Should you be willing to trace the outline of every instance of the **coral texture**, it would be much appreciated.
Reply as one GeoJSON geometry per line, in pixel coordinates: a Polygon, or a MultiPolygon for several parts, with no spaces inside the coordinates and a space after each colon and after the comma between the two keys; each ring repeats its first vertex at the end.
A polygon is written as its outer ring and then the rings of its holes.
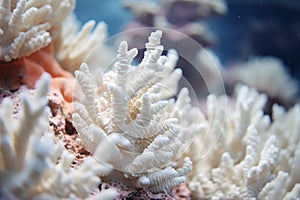
{"type": "Polygon", "coordinates": [[[100,191],[102,192],[106,190],[112,189],[116,191],[117,193],[116,200],[130,199],[139,200],[152,200],[156,199],[163,200],[174,200],[174,198],[169,195],[164,193],[160,193],[156,194],[150,192],[146,190],[132,187],[127,187],[121,183],[101,183],[99,187],[100,191]]]}
{"type": "MultiPolygon", "coordinates": [[[[68,152],[61,143],[55,144],[53,134],[48,130],[49,112],[48,102],[46,96],[50,79],[49,75],[43,75],[38,83],[35,94],[31,95],[25,92],[20,92],[21,100],[17,108],[12,103],[8,97],[3,100],[0,112],[0,189],[0,194],[2,199],[82,199],[88,197],[92,191],[101,182],[97,175],[103,175],[107,173],[107,168],[101,166],[92,158],[87,159],[79,166],[75,169],[70,167],[74,159],[74,155],[68,152]]],[[[112,199],[115,193],[110,193],[112,199]]]]}
{"type": "Polygon", "coordinates": [[[75,81],[72,74],[62,70],[59,64],[54,57],[52,40],[57,37],[61,29],[62,22],[70,13],[74,8],[75,4],[75,0],[65,0],[61,1],[55,0],[48,1],[44,0],[33,0],[29,1],[25,0],[14,1],[10,0],[2,0],[0,3],[0,15],[1,19],[0,24],[0,59],[1,65],[0,86],[0,90],[8,90],[13,91],[19,89],[23,84],[33,88],[36,82],[40,77],[42,73],[46,72],[50,74],[53,78],[51,82],[51,86],[60,92],[64,97],[67,102],[71,102],[73,97],[71,83],[75,81]]]}
{"type": "MultiPolygon", "coordinates": [[[[217,38],[207,25],[205,21],[216,15],[222,15],[226,13],[227,9],[226,2],[222,0],[170,0],[166,1],[160,0],[156,1],[146,0],[142,0],[139,5],[133,0],[124,0],[124,6],[133,12],[134,16],[134,20],[125,26],[124,39],[133,47],[139,48],[140,51],[138,56],[142,57],[143,44],[147,35],[152,31],[156,29],[161,29],[164,34],[162,42],[167,49],[175,48],[179,55],[178,65],[182,67],[185,77],[192,86],[194,91],[198,97],[206,97],[209,93],[223,87],[218,84],[222,82],[219,70],[219,66],[216,67],[217,62],[210,65],[205,65],[202,60],[205,49],[215,45],[217,42],[217,38]],[[216,79],[217,84],[213,83],[216,79]]],[[[181,82],[179,87],[188,87],[181,82]]]]}
{"type": "Polygon", "coordinates": [[[93,67],[97,62],[97,67],[102,66],[107,66],[107,62],[111,61],[110,50],[108,46],[101,43],[105,41],[107,34],[107,27],[105,23],[101,22],[96,25],[94,20],[89,21],[81,27],[80,22],[76,18],[75,14],[71,14],[63,21],[59,37],[55,38],[54,43],[55,51],[55,55],[58,61],[63,68],[71,72],[73,72],[79,68],[82,62],[86,62],[90,67],[95,68],[93,67]]]}
{"type": "Polygon", "coordinates": [[[49,32],[52,28],[57,27],[60,22],[72,11],[75,5],[75,0],[62,0],[64,1],[57,0],[50,1],[42,0],[33,0],[29,1],[25,0],[14,1],[10,0],[1,0],[0,3],[1,8],[0,21],[0,60],[7,62],[23,56],[27,56],[40,49],[48,45],[51,41],[51,37],[49,32]]]}
{"type": "Polygon", "coordinates": [[[75,72],[78,81],[82,88],[84,95],[77,107],[77,113],[73,114],[73,123],[83,143],[96,159],[115,170],[107,177],[103,177],[104,180],[121,181],[130,186],[144,188],[152,192],[167,191],[174,186],[185,181],[187,173],[191,171],[192,163],[188,157],[182,160],[182,168],[178,167],[174,161],[179,158],[184,149],[187,138],[191,138],[200,129],[197,121],[198,109],[191,107],[187,89],[182,89],[176,100],[172,99],[166,100],[175,94],[178,81],[182,73],[179,69],[173,70],[176,63],[176,57],[174,50],[166,57],[161,55],[164,47],[160,44],[161,30],[151,33],[142,62],[137,66],[132,66],[131,62],[138,52],[135,48],[128,51],[126,41],[120,44],[114,70],[104,74],[101,81],[98,85],[94,82],[86,64],[81,64],[81,70],[75,72]]]}
{"type": "Polygon", "coordinates": [[[237,88],[237,95],[235,99],[229,99],[223,96],[218,98],[213,95],[208,97],[207,102],[207,124],[204,130],[204,134],[199,134],[195,141],[190,154],[198,156],[191,158],[194,162],[194,168],[189,185],[193,193],[193,198],[199,199],[203,198],[216,199],[295,199],[300,195],[299,185],[300,181],[299,169],[297,169],[300,159],[299,148],[300,150],[300,123],[299,125],[300,111],[298,104],[288,111],[276,104],[273,107],[272,121],[268,115],[264,115],[262,110],[266,100],[266,95],[257,93],[257,91],[246,86],[241,86],[237,88]]]}
{"type": "MultiPolygon", "coordinates": [[[[0,0],[0,199],[131,199],[171,199],[171,195],[178,199],[231,199],[296,199],[300,197],[300,109],[298,104],[288,110],[274,103],[272,115],[262,112],[268,97],[294,101],[298,88],[279,61],[271,57],[251,59],[244,67],[222,72],[229,84],[241,82],[253,87],[238,85],[234,97],[210,95],[203,113],[192,104],[188,89],[183,87],[177,95],[178,82],[183,72],[179,69],[174,69],[179,58],[175,50],[169,50],[166,57],[161,41],[162,31],[151,32],[145,47],[144,57],[137,66],[132,64],[138,53],[137,49],[128,50],[127,42],[121,42],[113,69],[109,71],[104,71],[112,55],[108,46],[100,45],[106,38],[106,24],[89,21],[82,28],[72,13],[76,0],[0,0]],[[82,98],[75,105],[76,110],[71,119],[71,110],[68,102],[73,102],[75,93],[82,98]],[[81,65],[75,74],[80,87],[74,90],[75,80],[72,73],[81,65]],[[97,70],[103,71],[103,75],[98,78],[97,70]],[[267,94],[259,94],[256,89],[267,94]],[[52,91],[47,93],[50,84],[52,91]]],[[[188,45],[190,37],[205,46],[212,46],[216,39],[202,21],[214,15],[224,14],[227,10],[224,0],[192,0],[144,1],[139,4],[130,2],[125,5],[135,14],[135,21],[127,27],[159,26],[178,30],[177,34],[166,34],[166,43],[170,46],[179,46],[188,54],[186,58],[178,51],[182,57],[196,66],[202,66],[201,74],[205,83],[218,89],[221,68],[214,68],[221,65],[211,53],[188,45]]],[[[139,29],[128,41],[135,45],[145,39],[146,31],[139,29]]],[[[202,86],[197,86],[198,94],[202,86]]]]}
{"type": "Polygon", "coordinates": [[[61,65],[65,69],[73,73],[75,69],[78,69],[80,64],[86,57],[86,62],[92,63],[104,61],[105,67],[110,57],[108,52],[100,58],[89,54],[90,50],[95,48],[96,46],[100,46],[96,52],[103,51],[109,52],[109,49],[98,44],[106,38],[106,25],[100,22],[92,33],[95,23],[94,21],[87,22],[79,32],[80,26],[73,15],[71,13],[75,6],[75,0],[48,0],[21,0],[17,1],[7,0],[0,0],[0,11],[0,62],[1,66],[0,85],[1,90],[18,90],[22,85],[26,85],[32,88],[43,72],[49,73],[53,78],[51,84],[51,88],[59,91],[67,102],[73,102],[73,92],[74,78],[72,74],[61,69],[61,65]]]}
{"type": "Polygon", "coordinates": [[[51,110],[51,114],[49,120],[49,124],[51,131],[53,131],[55,135],[55,140],[63,143],[65,147],[69,152],[74,153],[76,157],[72,164],[75,166],[81,163],[85,158],[90,156],[90,154],[84,147],[84,146],[77,142],[78,135],[75,129],[72,124],[72,114],[73,108],[70,108],[70,104],[66,104],[62,96],[58,92],[54,92],[50,90],[47,96],[48,100],[48,104],[51,110]]]}

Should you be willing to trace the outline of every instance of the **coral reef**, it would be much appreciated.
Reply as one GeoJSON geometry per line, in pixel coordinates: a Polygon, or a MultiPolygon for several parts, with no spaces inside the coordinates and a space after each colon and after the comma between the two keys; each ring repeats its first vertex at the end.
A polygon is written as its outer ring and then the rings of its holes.
{"type": "MultiPolygon", "coordinates": [[[[54,0],[50,1],[42,0],[30,0],[32,1],[21,0],[17,1],[7,0],[0,1],[1,6],[0,37],[0,62],[1,66],[0,85],[0,89],[13,91],[18,89],[23,85],[27,85],[32,89],[43,72],[49,73],[53,78],[51,82],[51,87],[61,93],[67,102],[73,102],[73,94],[74,76],[70,73],[62,69],[61,66],[72,73],[76,70],[92,48],[106,37],[105,23],[100,23],[92,33],[95,22],[91,21],[84,25],[79,33],[79,27],[75,18],[72,14],[75,4],[75,0],[66,0],[62,1],[54,0]]],[[[96,56],[90,55],[86,62],[95,62],[96,56]]],[[[105,54],[109,60],[109,54],[105,54]]],[[[96,59],[97,62],[102,59],[96,59]]]]}
{"type": "Polygon", "coordinates": [[[300,159],[299,148],[300,130],[299,124],[300,110],[298,104],[288,111],[278,105],[273,105],[273,110],[272,119],[261,111],[266,101],[266,95],[257,93],[257,91],[246,86],[239,86],[237,90],[235,99],[229,99],[223,96],[218,98],[213,95],[208,97],[207,102],[207,121],[204,133],[197,136],[190,153],[197,156],[191,157],[194,163],[194,167],[189,184],[194,198],[223,199],[296,199],[300,194],[299,186],[300,178],[297,168],[300,159]]]}
{"type": "Polygon", "coordinates": [[[72,113],[73,109],[70,104],[66,103],[60,93],[54,91],[49,91],[47,96],[48,100],[48,104],[51,110],[51,114],[49,120],[49,125],[50,129],[55,135],[55,141],[63,143],[65,148],[71,153],[75,154],[75,158],[72,164],[75,166],[81,163],[86,158],[90,156],[90,154],[84,147],[84,146],[77,142],[78,135],[75,129],[72,124],[72,113]]]}
{"type": "Polygon", "coordinates": [[[56,28],[62,19],[63,20],[75,6],[75,0],[66,0],[62,1],[56,0],[51,1],[37,0],[28,1],[24,0],[15,1],[9,0],[2,0],[1,2],[0,43],[0,60],[7,62],[20,57],[29,55],[46,46],[51,42],[51,38],[50,34],[51,28],[56,28]]]}
{"type": "MultiPolygon", "coordinates": [[[[206,97],[209,92],[214,92],[219,90],[220,86],[213,83],[215,79],[222,83],[217,63],[213,63],[210,65],[203,65],[201,54],[205,54],[205,50],[213,46],[217,43],[217,38],[207,25],[206,21],[214,16],[223,15],[227,12],[226,2],[222,0],[215,0],[211,1],[203,0],[172,0],[164,1],[160,0],[156,1],[147,0],[143,0],[140,5],[131,0],[124,0],[124,6],[134,13],[134,21],[130,22],[124,29],[124,38],[131,46],[139,49],[139,53],[138,58],[142,57],[143,47],[147,35],[152,31],[158,29],[162,30],[164,34],[162,41],[166,49],[176,49],[180,57],[178,61],[178,66],[181,66],[185,74],[185,77],[190,84],[198,97],[206,97]]],[[[182,82],[180,82],[180,87],[188,87],[182,82]]]]}
{"type": "Polygon", "coordinates": [[[255,56],[257,57],[252,57],[245,62],[235,64],[222,69],[222,73],[227,94],[232,94],[234,86],[238,83],[242,83],[250,86],[256,88],[260,92],[265,93],[268,97],[267,102],[263,108],[264,112],[271,115],[272,109],[273,104],[278,104],[282,106],[287,109],[291,108],[297,101],[298,89],[298,82],[289,73],[288,69],[279,58],[272,57],[268,56],[263,57],[255,56]]]}
{"type": "Polygon", "coordinates": [[[225,81],[229,84],[234,85],[235,82],[240,82],[248,85],[257,89],[257,90],[266,94],[271,98],[275,98],[286,102],[291,100],[295,98],[297,94],[298,90],[298,86],[296,81],[288,73],[283,63],[280,59],[273,57],[251,57],[249,61],[243,64],[236,66],[230,68],[224,72],[225,81]],[[270,84],[271,80],[272,82],[271,87],[270,84]]]}
{"type": "Polygon", "coordinates": [[[63,94],[66,101],[72,102],[72,89],[68,86],[67,82],[72,81],[73,75],[61,69],[53,54],[53,44],[52,40],[60,29],[60,24],[73,9],[75,5],[75,1],[71,0],[57,1],[58,0],[48,1],[40,1],[34,0],[30,1],[22,0],[17,1],[7,0],[1,0],[0,45],[0,58],[1,62],[0,89],[13,91],[19,89],[23,84],[33,88],[36,82],[40,77],[42,73],[47,72],[54,78],[51,85],[63,94]]]}
{"type": "Polygon", "coordinates": [[[0,194],[2,199],[71,199],[80,199],[88,197],[93,189],[100,183],[100,179],[96,176],[107,172],[106,168],[101,169],[95,160],[91,158],[84,160],[82,164],[75,169],[70,166],[75,156],[66,151],[61,143],[54,144],[53,134],[48,130],[49,112],[48,102],[46,96],[49,84],[50,75],[43,75],[37,85],[36,90],[32,96],[25,92],[21,92],[19,105],[13,105],[8,96],[3,100],[2,105],[0,119],[0,127],[1,139],[0,147],[1,151],[0,158],[0,194]]]}
{"type": "Polygon", "coordinates": [[[30,55],[26,57],[22,57],[16,60],[9,62],[5,62],[1,63],[0,88],[2,90],[16,90],[22,86],[22,85],[26,85],[31,88],[34,88],[36,82],[44,72],[50,73],[52,77],[51,84],[51,88],[55,89],[61,93],[64,97],[67,102],[71,102],[73,97],[73,88],[66,82],[75,82],[72,74],[61,69],[55,58],[53,56],[53,47],[51,43],[49,45],[30,55]]]}
{"type": "MultiPolygon", "coordinates": [[[[125,6],[135,13],[135,21],[126,27],[160,26],[165,28],[164,47],[161,43],[162,31],[151,32],[145,47],[140,47],[150,29],[141,29],[131,32],[129,43],[144,50],[141,61],[133,62],[138,56],[138,49],[129,49],[126,41],[120,43],[113,68],[104,70],[114,55],[109,46],[100,44],[106,40],[106,25],[92,20],[81,26],[72,12],[75,6],[75,0],[0,0],[0,199],[172,199],[296,199],[300,197],[300,108],[298,104],[288,109],[278,104],[285,102],[293,102],[298,90],[296,82],[288,74],[280,61],[272,57],[254,58],[242,67],[223,69],[218,59],[212,52],[204,50],[201,46],[212,46],[216,39],[203,23],[204,19],[225,13],[227,8],[223,0],[194,0],[144,1],[140,4],[127,1],[125,6]],[[193,104],[189,89],[178,86],[183,73],[180,68],[175,69],[178,61],[183,64],[202,66],[199,72],[210,91],[218,92],[223,75],[226,84],[236,88],[231,96],[212,94],[207,97],[206,106],[202,111],[193,104]],[[263,112],[268,99],[273,99],[272,113],[263,112]],[[201,48],[195,48],[189,41],[192,37],[201,48]],[[172,34],[165,29],[176,29],[178,34],[172,34]],[[183,47],[177,52],[169,47],[183,47]]],[[[196,83],[196,95],[203,91],[201,82],[196,83]]]]}
{"type": "Polygon", "coordinates": [[[174,161],[178,159],[188,138],[192,138],[200,127],[197,121],[198,109],[191,107],[187,89],[182,89],[176,100],[168,98],[174,94],[181,71],[177,69],[173,71],[176,63],[172,62],[172,56],[161,56],[164,47],[160,43],[161,31],[155,31],[149,36],[144,58],[138,66],[132,66],[131,62],[138,52],[135,48],[128,51],[127,43],[122,41],[119,47],[117,59],[114,70],[104,74],[101,82],[97,85],[93,80],[86,64],[81,64],[81,70],[74,73],[85,95],[77,106],[76,112],[73,116],[73,123],[83,143],[96,159],[115,170],[111,175],[103,179],[122,181],[130,186],[144,188],[153,192],[168,191],[174,186],[185,181],[186,174],[191,171],[192,163],[188,157],[182,161],[182,168],[178,168],[174,161]],[[110,152],[109,157],[106,152],[110,152]]]}
{"type": "Polygon", "coordinates": [[[86,62],[92,70],[96,70],[96,66],[101,69],[105,67],[98,67],[100,66],[107,66],[109,61],[113,58],[110,48],[106,44],[102,44],[105,40],[107,36],[107,28],[105,23],[101,22],[96,25],[94,20],[89,21],[80,28],[80,24],[73,13],[62,22],[61,33],[58,38],[56,38],[54,42],[55,52],[55,56],[62,67],[68,71],[73,72],[79,68],[82,62],[86,62]]]}

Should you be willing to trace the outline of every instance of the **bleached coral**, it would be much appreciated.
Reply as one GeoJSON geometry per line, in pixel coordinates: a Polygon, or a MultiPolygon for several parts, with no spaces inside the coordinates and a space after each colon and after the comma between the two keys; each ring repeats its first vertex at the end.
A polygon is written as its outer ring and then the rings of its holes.
{"type": "Polygon", "coordinates": [[[112,181],[120,181],[134,187],[144,188],[153,192],[164,191],[168,192],[170,188],[185,181],[187,173],[191,171],[192,163],[188,157],[183,160],[181,169],[174,162],[183,152],[187,139],[192,137],[200,128],[197,120],[199,114],[198,109],[191,107],[187,89],[182,89],[178,96],[176,101],[170,97],[174,95],[181,73],[180,69],[173,70],[176,64],[177,56],[173,50],[168,56],[161,56],[164,47],[160,44],[161,30],[151,33],[142,62],[137,66],[132,66],[131,62],[137,53],[137,49],[128,50],[127,43],[122,41],[119,47],[117,59],[114,70],[104,74],[98,86],[94,81],[86,63],[81,65],[81,70],[74,73],[82,89],[84,96],[77,105],[77,113],[73,114],[73,123],[83,143],[97,160],[114,169],[113,173],[103,178],[112,181]]]}
{"type": "Polygon", "coordinates": [[[107,31],[105,22],[98,23],[95,28],[95,21],[92,20],[84,24],[82,28],[76,17],[72,12],[75,6],[75,0],[29,0],[31,1],[23,0],[16,1],[8,0],[0,0],[1,7],[0,18],[0,60],[8,62],[23,56],[28,56],[46,46],[52,41],[54,45],[54,53],[56,58],[62,67],[72,72],[79,68],[80,64],[84,61],[93,66],[97,63],[107,65],[112,57],[110,53],[111,51],[108,45],[100,44],[106,39],[107,31]],[[90,52],[96,52],[97,56],[91,55],[90,52]]]}
{"type": "Polygon", "coordinates": [[[163,40],[165,47],[175,48],[180,55],[179,64],[182,68],[189,83],[198,97],[206,97],[209,92],[214,92],[220,88],[223,89],[223,87],[219,87],[219,83],[223,81],[218,70],[216,70],[215,65],[209,65],[208,67],[199,62],[203,57],[198,55],[204,55],[203,47],[209,47],[215,45],[217,42],[217,37],[210,29],[205,21],[211,17],[218,15],[222,15],[226,13],[227,9],[226,1],[220,0],[159,0],[155,1],[149,0],[142,0],[140,4],[138,4],[133,0],[124,0],[124,5],[133,12],[134,17],[134,21],[130,22],[125,28],[124,37],[132,46],[142,48],[147,34],[154,29],[152,27],[160,27],[164,33],[164,38],[163,40]]]}
{"type": "Polygon", "coordinates": [[[240,66],[234,67],[225,72],[225,78],[229,83],[236,82],[241,82],[257,89],[258,91],[266,93],[269,97],[282,99],[283,100],[289,100],[293,99],[296,95],[298,91],[298,86],[296,81],[288,73],[283,63],[280,59],[273,57],[254,57],[244,64],[240,66]]]}
{"type": "Polygon", "coordinates": [[[283,108],[277,105],[273,106],[273,120],[263,113],[262,109],[266,101],[266,96],[262,94],[258,94],[255,89],[252,89],[246,86],[239,86],[235,100],[223,97],[210,96],[207,101],[207,121],[205,131],[197,137],[195,141],[198,146],[192,145],[193,149],[192,153],[196,155],[198,150],[198,156],[195,160],[194,171],[189,185],[193,192],[193,198],[230,199],[293,199],[299,196],[299,187],[300,179],[299,170],[295,169],[299,162],[300,156],[299,152],[300,142],[300,122],[299,124],[300,112],[299,105],[294,106],[292,109],[286,112],[283,108]],[[201,149],[199,144],[203,144],[206,149],[201,149]]]}
{"type": "Polygon", "coordinates": [[[75,0],[62,0],[64,1],[56,0],[49,1],[43,0],[29,0],[31,1],[23,0],[16,1],[8,0],[0,0],[0,7],[1,10],[0,15],[0,60],[7,62],[22,56],[26,56],[48,45],[51,41],[50,31],[60,26],[61,21],[74,9],[75,4],[75,0]]]}
{"type": "Polygon", "coordinates": [[[203,80],[203,82],[200,81],[202,80],[198,80],[197,87],[197,95],[205,97],[210,93],[216,94],[220,94],[224,93],[224,85],[221,72],[223,71],[223,67],[218,57],[209,49],[201,49],[196,56],[195,62],[198,67],[197,69],[203,80]]]}
{"type": "Polygon", "coordinates": [[[92,191],[101,182],[97,175],[103,175],[109,172],[106,167],[99,165],[93,158],[87,159],[79,166],[76,169],[71,167],[73,161],[75,156],[68,152],[64,147],[62,143],[55,144],[53,133],[48,132],[49,111],[48,102],[46,96],[48,89],[50,79],[49,75],[43,75],[37,84],[37,89],[33,96],[23,92],[21,95],[21,101],[19,110],[17,114],[14,113],[14,106],[11,101],[7,98],[3,100],[0,112],[0,188],[1,198],[6,199],[82,199],[88,197],[92,191]]]}
{"type": "Polygon", "coordinates": [[[73,72],[79,68],[81,63],[84,62],[88,63],[90,67],[95,65],[96,62],[98,66],[102,65],[106,66],[109,61],[111,61],[110,50],[108,46],[104,42],[107,36],[107,28],[105,23],[101,22],[96,25],[95,21],[91,20],[84,24],[80,29],[81,25],[74,14],[70,14],[67,18],[62,24],[60,33],[59,37],[55,38],[54,43],[55,51],[55,55],[61,66],[69,71],[73,72]]]}

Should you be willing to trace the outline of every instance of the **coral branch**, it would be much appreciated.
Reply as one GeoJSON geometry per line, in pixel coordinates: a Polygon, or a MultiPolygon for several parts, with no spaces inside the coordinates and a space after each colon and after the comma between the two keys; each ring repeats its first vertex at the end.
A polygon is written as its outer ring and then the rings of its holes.
{"type": "Polygon", "coordinates": [[[1,18],[0,25],[1,29],[0,34],[0,60],[7,62],[19,58],[23,56],[27,56],[48,45],[51,41],[50,32],[51,28],[55,27],[74,9],[75,1],[71,0],[57,1],[59,0],[51,1],[32,0],[32,1],[21,0],[15,3],[11,1],[3,1],[1,7],[1,12],[0,14],[1,18]]]}
{"type": "MultiPolygon", "coordinates": [[[[19,110],[16,115],[14,112],[14,106],[8,98],[4,99],[0,111],[0,188],[1,198],[6,199],[80,199],[87,198],[91,193],[93,189],[97,187],[100,182],[99,176],[105,176],[110,170],[96,162],[93,158],[85,159],[82,164],[75,169],[71,167],[73,161],[75,156],[68,152],[61,143],[54,144],[54,135],[48,131],[49,110],[48,103],[46,96],[50,81],[50,76],[45,73],[37,83],[35,94],[32,96],[25,92],[21,92],[21,101],[19,110]]],[[[102,195],[111,197],[116,195],[111,191],[102,195]]]]}
{"type": "MultiPolygon", "coordinates": [[[[198,130],[197,118],[200,114],[195,111],[193,117],[187,117],[190,113],[191,107],[187,88],[181,91],[176,101],[172,99],[166,100],[176,93],[170,93],[162,92],[169,89],[174,92],[177,87],[177,82],[169,82],[163,79],[173,73],[176,60],[176,55],[174,49],[168,57],[162,56],[163,47],[160,43],[161,31],[156,31],[150,35],[143,61],[137,66],[132,66],[131,62],[137,53],[136,49],[128,50],[127,42],[121,42],[119,48],[114,70],[104,74],[100,85],[96,85],[93,80],[86,64],[81,64],[81,70],[74,72],[85,96],[80,101],[77,112],[73,116],[74,124],[84,145],[92,153],[94,158],[110,167],[125,172],[119,177],[115,172],[104,178],[108,180],[123,180],[125,175],[128,180],[123,181],[129,185],[147,189],[153,192],[165,191],[169,192],[170,188],[185,181],[187,173],[192,170],[192,161],[188,158],[182,160],[183,168],[177,168],[173,162],[183,153],[186,139],[191,138],[198,130]],[[98,93],[98,86],[103,89],[98,93]],[[110,152],[109,157],[106,152],[110,152]]],[[[180,73],[177,72],[175,80],[179,79],[180,73]]]]}
{"type": "Polygon", "coordinates": [[[194,169],[191,175],[191,180],[189,184],[194,198],[241,199],[289,199],[299,195],[299,170],[295,170],[296,163],[299,163],[299,142],[300,136],[299,122],[300,112],[299,105],[294,106],[292,109],[286,112],[283,108],[277,105],[273,105],[273,121],[271,121],[268,115],[264,115],[262,110],[266,101],[266,95],[259,94],[257,91],[246,86],[238,86],[235,99],[211,96],[208,98],[207,121],[204,134],[199,134],[196,139],[197,143],[192,145],[192,150],[189,155],[194,163],[194,169]],[[202,142],[205,146],[205,151],[208,147],[210,151],[205,155],[200,145],[202,142]],[[204,154],[200,159],[195,156],[197,153],[204,154]]]}

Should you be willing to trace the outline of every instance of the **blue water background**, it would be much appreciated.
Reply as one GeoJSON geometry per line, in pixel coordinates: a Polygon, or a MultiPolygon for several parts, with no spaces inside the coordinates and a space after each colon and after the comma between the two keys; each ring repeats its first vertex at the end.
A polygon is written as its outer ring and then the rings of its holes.
{"type": "MultiPolygon", "coordinates": [[[[285,2],[274,0],[263,1],[265,0],[241,1],[228,0],[228,5],[229,11],[226,15],[206,20],[210,28],[218,36],[218,43],[213,49],[220,58],[223,64],[225,65],[236,60],[245,61],[249,56],[256,55],[268,56],[269,55],[281,58],[288,69],[294,77],[299,79],[300,75],[300,1],[292,0],[286,0],[285,2]]],[[[108,25],[108,30],[110,36],[118,33],[123,29],[124,25],[133,19],[132,13],[122,7],[121,0],[78,0],[76,7],[75,12],[80,21],[85,22],[91,19],[98,21],[105,21],[108,25]]]]}

